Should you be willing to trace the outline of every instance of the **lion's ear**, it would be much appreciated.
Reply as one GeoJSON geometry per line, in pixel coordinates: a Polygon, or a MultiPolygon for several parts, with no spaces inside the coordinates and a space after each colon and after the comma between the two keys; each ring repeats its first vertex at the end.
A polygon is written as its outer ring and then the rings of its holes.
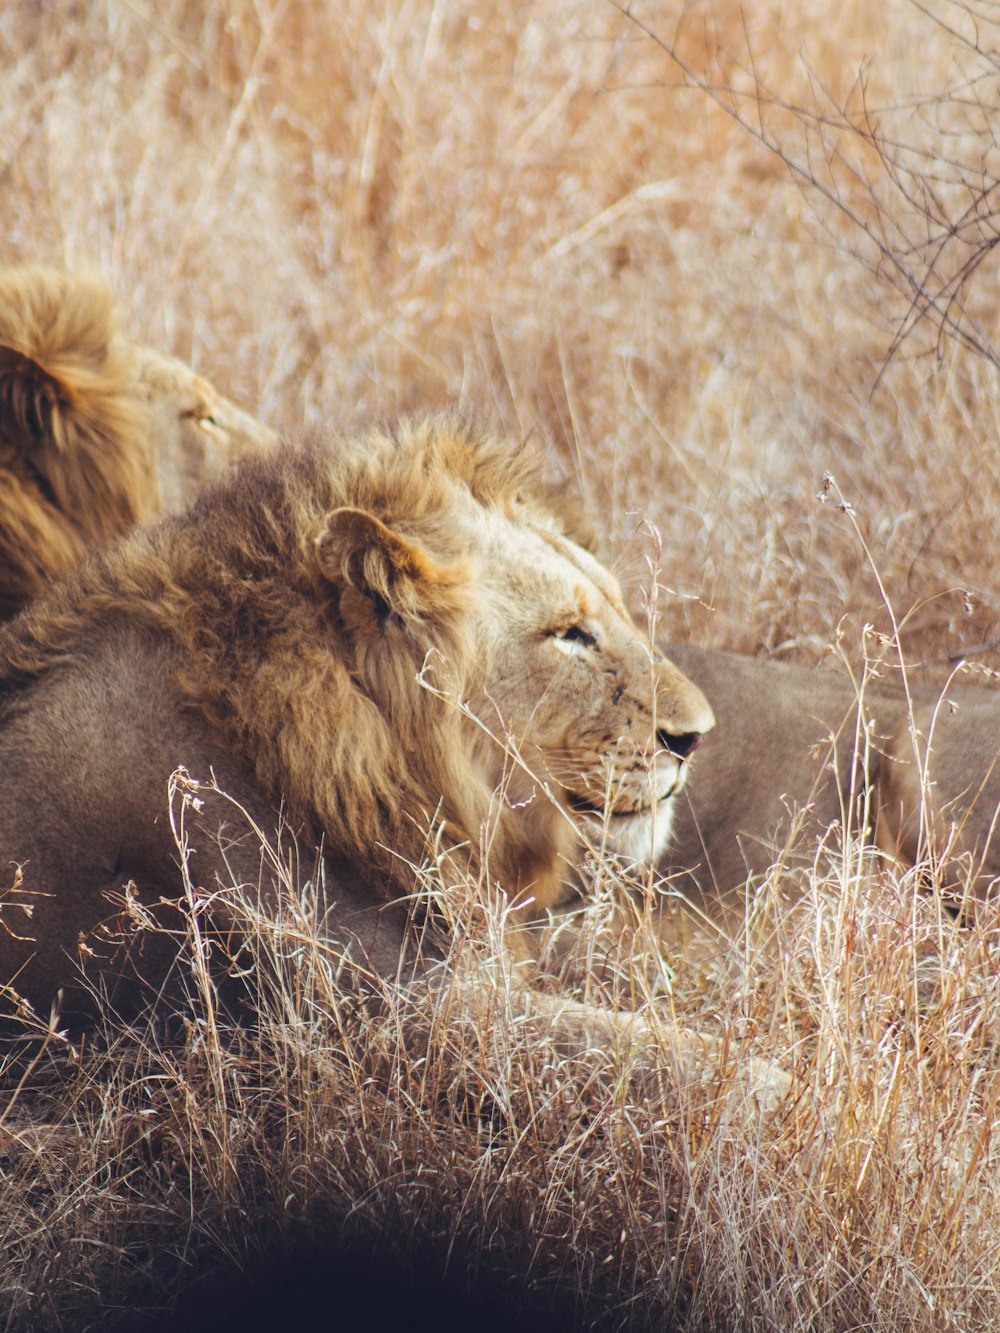
{"type": "Polygon", "coordinates": [[[438,564],[414,541],[397,533],[375,516],[361,509],[342,507],[330,512],[316,544],[320,571],[330,583],[353,588],[371,601],[380,620],[392,613],[404,620],[422,619],[453,607],[460,584],[464,584],[466,571],[461,564],[438,564]]]}
{"type": "Polygon", "coordinates": [[[59,419],[65,402],[60,383],[31,358],[8,346],[0,344],[0,429],[7,438],[14,441],[25,450],[47,441],[62,446],[64,433],[59,419]]]}

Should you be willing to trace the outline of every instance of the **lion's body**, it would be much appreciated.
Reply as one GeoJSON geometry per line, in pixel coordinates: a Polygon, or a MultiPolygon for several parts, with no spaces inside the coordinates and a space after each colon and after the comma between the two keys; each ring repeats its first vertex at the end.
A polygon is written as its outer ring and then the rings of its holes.
{"type": "MultiPolygon", "coordinates": [[[[9,901],[2,918],[15,934],[0,937],[0,969],[38,1006],[71,982],[78,943],[112,912],[103,896],[133,881],[146,901],[179,897],[178,853],[168,816],[168,780],[178,766],[217,783],[264,830],[274,829],[279,807],[303,847],[325,852],[330,888],[330,931],[366,966],[391,976],[398,964],[407,915],[386,905],[413,890],[412,864],[422,864],[438,825],[443,826],[444,874],[488,873],[529,915],[564,898],[581,842],[607,822],[606,840],[624,856],[649,857],[662,848],[689,751],[714,720],[703,696],[669,662],[653,661],[608,572],[566,536],[552,513],[532,499],[534,478],[524,458],[445,419],[402,426],[398,433],[284,449],[244,463],[182,515],[135,534],[100,554],[0,631],[0,864],[23,866],[22,900],[35,903],[30,921],[9,901]]],[[[235,839],[232,805],[208,796],[201,810],[186,810],[193,880],[208,890],[261,879],[260,842],[235,839]]]]}
{"type": "MultiPolygon", "coordinates": [[[[671,844],[659,861],[675,893],[664,899],[664,936],[678,955],[715,951],[742,932],[746,920],[748,879],[756,883],[779,861],[809,869],[820,838],[834,825],[879,842],[885,852],[905,865],[945,851],[956,863],[953,877],[960,890],[973,865],[972,892],[980,897],[1000,872],[1000,837],[993,834],[1000,801],[1000,695],[990,689],[951,681],[945,687],[913,683],[909,691],[918,732],[916,749],[909,729],[910,707],[904,688],[882,681],[867,681],[858,692],[844,674],[679,644],[667,646],[668,655],[710,698],[719,723],[700,751],[696,777],[679,802],[671,844]],[[930,740],[929,786],[921,783],[920,769],[930,740]],[[962,852],[971,859],[964,869],[956,859],[962,852]]],[[[786,892],[793,892],[794,875],[782,879],[786,892]]]]}
{"type": "Polygon", "coordinates": [[[241,455],[262,448],[273,439],[271,432],[232,404],[182,362],[127,341],[117,334],[112,297],[103,282],[37,266],[0,271],[0,616],[9,616],[80,559],[83,553],[192,498],[198,487],[241,455]]]}

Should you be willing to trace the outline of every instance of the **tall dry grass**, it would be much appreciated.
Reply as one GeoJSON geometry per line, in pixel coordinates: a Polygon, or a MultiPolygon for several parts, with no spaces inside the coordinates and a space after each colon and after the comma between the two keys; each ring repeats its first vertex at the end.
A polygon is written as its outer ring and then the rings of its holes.
{"type": "MultiPolygon", "coordinates": [[[[640,515],[663,534],[664,633],[753,652],[824,660],[833,641],[860,658],[863,624],[890,625],[858,536],[869,546],[914,665],[995,642],[998,387],[991,359],[998,281],[990,247],[996,84],[988,6],[887,4],[636,5],[655,40],[612,5],[569,0],[490,6],[453,0],[19,3],[0,10],[0,260],[97,264],[115,284],[129,332],[192,359],[229,392],[284,429],[460,399],[545,444],[586,493],[621,567],[641,569],[640,515]],[[831,471],[859,525],[815,496],[831,471]]],[[[376,1024],[344,1010],[294,885],[286,920],[250,932],[265,957],[260,1034],[225,1033],[196,994],[185,1041],[110,1032],[71,1060],[55,1037],[20,1086],[10,1070],[2,1117],[0,1295],[15,1328],[78,1328],[176,1300],[192,1278],[231,1268],[237,1293],[265,1256],[355,1245],[394,1268],[493,1292],[497,1309],[533,1311],[554,1291],[560,1317],[606,1327],[992,1328],[998,1301],[996,955],[989,921],[959,930],[914,883],[849,846],[819,852],[798,914],[775,913],[779,948],[735,954],[669,999],[679,1018],[732,1034],[735,1052],[769,1054],[797,1072],[804,1095],[785,1121],[746,1124],[712,1115],[710,1089],[681,1102],[565,1056],[516,1024],[431,1026],[415,1055],[398,1041],[407,1001],[395,995],[376,1024]]],[[[620,1001],[618,970],[601,964],[574,978],[583,993],[620,1001]]],[[[637,994],[663,1006],[664,970],[627,963],[637,994]]],[[[210,1302],[211,1283],[187,1297],[189,1318],[210,1302]]],[[[998,662],[993,645],[971,657],[986,672],[998,662]]]]}
{"type": "MultiPolygon", "coordinates": [[[[114,1021],[71,1054],[58,1038],[8,1095],[2,1126],[3,1296],[12,1328],[138,1327],[154,1311],[185,1327],[284,1327],[270,1300],[286,1266],[295,1277],[283,1298],[293,1309],[370,1302],[378,1322],[388,1282],[405,1290],[405,1314],[423,1323],[457,1308],[485,1327],[990,1329],[995,1319],[1000,1260],[996,1239],[998,989],[993,918],[962,929],[905,875],[872,872],[870,853],[851,846],[825,860],[797,912],[777,914],[777,949],[731,955],[700,983],[665,999],[661,974],[615,963],[592,915],[578,948],[600,964],[575,975],[576,990],[593,1002],[640,1007],[664,1017],[663,1079],[651,1078],[630,1051],[568,1050],[547,1024],[530,1020],[495,970],[482,967],[498,925],[470,898],[449,897],[460,926],[451,962],[465,989],[435,1009],[419,994],[384,985],[378,1009],[362,1008],[318,927],[315,890],[286,877],[279,913],[234,894],[247,939],[237,965],[253,990],[253,1023],[235,1028],[223,1019],[201,968],[205,940],[193,931],[178,952],[190,997],[183,1035],[124,1029],[114,1021]],[[732,1062],[679,1089],[672,1075],[668,1025],[675,1021],[730,1034],[732,1062]],[[753,1053],[796,1070],[796,1094],[776,1116],[750,1106],[739,1070],[753,1053]]],[[[630,946],[648,961],[656,944],[641,928],[630,946]]]]}
{"type": "MultiPolygon", "coordinates": [[[[847,608],[853,628],[878,612],[873,588],[846,528],[814,503],[826,469],[856,504],[899,611],[917,607],[909,639],[915,659],[989,639],[997,604],[983,553],[996,529],[996,377],[984,360],[937,339],[933,320],[919,325],[884,365],[910,306],[876,275],[857,226],[685,80],[661,48],[610,5],[589,0],[487,7],[459,3],[305,4],[298,1],[151,5],[9,5],[0,18],[4,221],[0,258],[98,263],[113,278],[133,332],[188,356],[283,427],[462,398],[494,414],[514,433],[538,433],[578,476],[623,560],[629,558],[637,508],[665,532],[678,599],[668,629],[744,650],[819,654],[847,608]]],[[[645,3],[636,12],[715,86],[747,88],[740,66],[804,115],[767,112],[769,134],[826,183],[828,158],[846,203],[874,224],[891,209],[911,250],[921,215],[906,194],[886,194],[879,156],[839,123],[879,126],[885,139],[928,152],[926,180],[940,190],[955,158],[989,172],[991,69],[906,0],[889,0],[874,22],[868,6],[715,5],[690,9],[645,3]],[[865,199],[881,189],[882,215],[865,199]]],[[[996,277],[990,256],[975,274],[976,312],[989,335],[996,277]]],[[[752,123],[759,113],[745,96],[736,103],[752,123]]]]}

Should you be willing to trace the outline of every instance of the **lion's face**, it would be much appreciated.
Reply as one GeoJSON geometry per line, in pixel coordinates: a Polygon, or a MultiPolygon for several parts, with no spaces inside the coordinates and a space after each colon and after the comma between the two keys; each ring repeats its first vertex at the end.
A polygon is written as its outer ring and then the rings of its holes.
{"type": "Polygon", "coordinates": [[[154,457],[162,507],[168,511],[179,511],[209,482],[240,458],[260,451],[274,442],[274,433],[238,407],[182,361],[119,339],[117,349],[131,372],[129,393],[143,420],[154,457]]]}
{"type": "Polygon", "coordinates": [[[650,649],[649,637],[635,623],[626,609],[618,582],[597,560],[558,531],[515,514],[513,520],[497,524],[481,574],[488,591],[479,633],[489,665],[487,683],[476,706],[493,732],[509,739],[520,760],[500,759],[508,775],[508,801],[544,800],[541,785],[580,828],[588,842],[636,861],[653,860],[665,846],[670,830],[673,800],[686,781],[689,757],[703,734],[714,726],[714,714],[702,693],[672,664],[650,649]]]}
{"type": "Polygon", "coordinates": [[[567,537],[555,513],[497,484],[489,469],[508,466],[505,454],[487,454],[478,474],[468,445],[443,432],[428,439],[374,440],[367,464],[395,466],[409,448],[423,467],[409,467],[393,511],[347,506],[331,511],[315,544],[320,572],[335,589],[337,635],[351,657],[351,684],[365,697],[357,715],[371,711],[390,722],[399,761],[407,776],[420,768],[431,801],[438,792],[467,842],[476,843],[485,827],[501,825],[510,855],[491,854],[510,884],[518,882],[542,906],[557,901],[579,840],[636,861],[652,861],[668,842],[674,798],[686,781],[689,756],[715,720],[706,698],[676,667],[656,654],[626,608],[617,579],[591,555],[567,537]],[[446,478],[422,503],[420,491],[432,463],[446,478]]]}

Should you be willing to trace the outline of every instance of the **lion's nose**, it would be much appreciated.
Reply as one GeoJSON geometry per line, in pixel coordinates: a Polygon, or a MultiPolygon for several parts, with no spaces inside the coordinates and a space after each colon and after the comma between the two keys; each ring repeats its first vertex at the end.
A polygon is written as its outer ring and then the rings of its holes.
{"type": "Polygon", "coordinates": [[[661,748],[669,751],[681,759],[687,759],[701,743],[703,739],[703,732],[689,732],[678,734],[671,733],[664,729],[657,729],[657,740],[661,748]]]}

